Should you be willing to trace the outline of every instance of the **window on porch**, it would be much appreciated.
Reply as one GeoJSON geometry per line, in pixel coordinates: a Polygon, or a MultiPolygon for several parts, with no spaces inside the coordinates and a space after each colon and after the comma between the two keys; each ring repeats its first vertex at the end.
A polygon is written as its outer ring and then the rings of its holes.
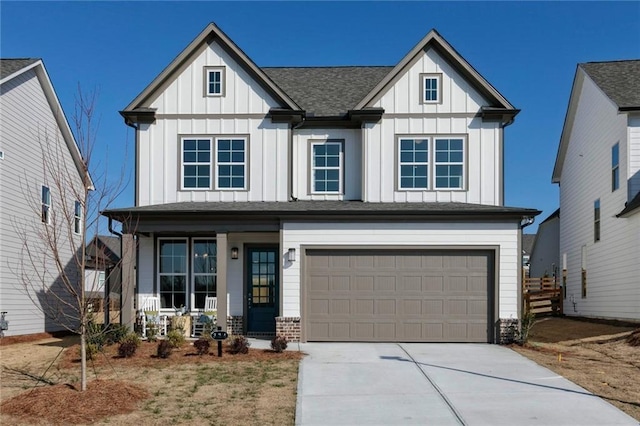
{"type": "Polygon", "coordinates": [[[193,274],[194,302],[193,308],[199,309],[203,309],[205,305],[205,299],[207,296],[216,297],[216,272],[217,259],[216,257],[217,249],[215,240],[207,239],[194,239],[192,245],[193,257],[193,274]]]}

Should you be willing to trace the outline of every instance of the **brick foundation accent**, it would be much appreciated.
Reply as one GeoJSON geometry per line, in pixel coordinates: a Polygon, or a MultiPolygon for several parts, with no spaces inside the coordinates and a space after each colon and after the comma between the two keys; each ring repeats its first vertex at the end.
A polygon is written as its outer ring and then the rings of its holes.
{"type": "Polygon", "coordinates": [[[244,331],[244,320],[243,316],[227,316],[227,333],[230,335],[243,335],[244,331]]]}
{"type": "Polygon", "coordinates": [[[276,317],[276,335],[283,336],[290,342],[299,342],[301,335],[301,328],[300,317],[276,317]]]}
{"type": "Polygon", "coordinates": [[[514,342],[516,337],[516,333],[518,329],[519,323],[518,319],[511,318],[507,319],[499,319],[496,325],[496,343],[503,344],[509,344],[514,342]]]}

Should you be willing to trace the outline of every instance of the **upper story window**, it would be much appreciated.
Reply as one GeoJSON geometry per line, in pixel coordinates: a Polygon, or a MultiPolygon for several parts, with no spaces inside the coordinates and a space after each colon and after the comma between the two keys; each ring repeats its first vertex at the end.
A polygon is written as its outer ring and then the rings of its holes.
{"type": "Polygon", "coordinates": [[[619,177],[619,143],[616,143],[612,148],[612,163],[611,180],[612,192],[618,189],[620,184],[619,177]]]}
{"type": "Polygon", "coordinates": [[[74,233],[77,234],[81,234],[82,232],[82,216],[83,212],[82,209],[82,205],[79,201],[75,201],[74,204],[74,233]]]}
{"type": "Polygon", "coordinates": [[[601,216],[600,201],[599,199],[594,202],[594,242],[596,242],[600,241],[601,235],[601,228],[600,230],[601,220],[600,221],[601,216]]]}
{"type": "Polygon", "coordinates": [[[441,103],[442,99],[442,74],[421,74],[420,78],[421,78],[420,84],[421,90],[421,103],[441,103]]]}
{"type": "Polygon", "coordinates": [[[41,217],[42,223],[47,223],[47,224],[51,223],[51,195],[49,187],[45,186],[42,186],[41,201],[42,212],[41,217]]]}
{"type": "Polygon", "coordinates": [[[461,137],[400,137],[398,141],[398,190],[459,190],[464,189],[466,168],[465,151],[465,139],[461,137]]]}
{"type": "Polygon", "coordinates": [[[343,192],[343,145],[343,141],[324,141],[311,144],[312,165],[311,170],[312,177],[311,182],[312,193],[331,193],[338,194],[343,192]]]}
{"type": "Polygon", "coordinates": [[[224,96],[225,85],[225,71],[224,67],[205,67],[205,96],[224,96]]]}
{"type": "Polygon", "coordinates": [[[182,168],[183,174],[182,185],[182,189],[209,189],[211,186],[211,139],[188,139],[184,138],[182,141],[182,168]]]}
{"type": "Polygon", "coordinates": [[[216,168],[217,172],[216,181],[216,189],[220,189],[224,190],[231,189],[247,189],[247,138],[216,138],[216,168]]]}

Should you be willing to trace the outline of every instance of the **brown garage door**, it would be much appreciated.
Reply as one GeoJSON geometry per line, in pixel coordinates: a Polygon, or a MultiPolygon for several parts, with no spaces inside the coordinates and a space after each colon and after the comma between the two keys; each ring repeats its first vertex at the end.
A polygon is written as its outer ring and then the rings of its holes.
{"type": "Polygon", "coordinates": [[[381,250],[308,250],[306,257],[305,304],[304,314],[306,339],[310,341],[377,341],[400,342],[489,342],[490,292],[490,269],[492,253],[487,251],[381,250]]]}

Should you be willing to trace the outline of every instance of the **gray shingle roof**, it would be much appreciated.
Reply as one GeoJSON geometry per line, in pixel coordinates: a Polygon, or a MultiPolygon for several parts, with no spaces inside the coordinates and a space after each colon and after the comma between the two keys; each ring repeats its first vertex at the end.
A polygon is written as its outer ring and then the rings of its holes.
{"type": "Polygon", "coordinates": [[[352,214],[363,215],[420,215],[424,216],[435,215],[477,215],[516,216],[520,215],[535,216],[541,212],[537,210],[515,207],[508,207],[461,203],[372,203],[357,201],[296,201],[294,202],[184,202],[132,207],[128,208],[112,209],[103,212],[106,216],[115,217],[126,216],[130,214],[152,215],[161,214],[186,214],[237,215],[245,214],[270,215],[348,215],[352,214]]]}
{"type": "Polygon", "coordinates": [[[527,254],[531,254],[536,235],[537,234],[523,234],[522,237],[522,250],[527,254]]]}
{"type": "Polygon", "coordinates": [[[640,108],[640,60],[627,60],[625,61],[601,62],[594,62],[579,64],[591,78],[620,109],[630,109],[640,108]]]}
{"type": "Polygon", "coordinates": [[[310,115],[321,116],[339,116],[354,108],[393,68],[389,66],[345,66],[343,67],[269,67],[261,68],[269,77],[276,84],[310,115]]]}
{"type": "Polygon", "coordinates": [[[0,59],[0,79],[4,79],[4,78],[33,63],[40,59],[34,58],[17,58],[15,59],[0,59]]]}
{"type": "Polygon", "coordinates": [[[625,208],[619,213],[618,212],[617,217],[625,216],[626,215],[638,209],[640,209],[640,192],[635,195],[635,196],[631,201],[625,204],[625,208]]]}

